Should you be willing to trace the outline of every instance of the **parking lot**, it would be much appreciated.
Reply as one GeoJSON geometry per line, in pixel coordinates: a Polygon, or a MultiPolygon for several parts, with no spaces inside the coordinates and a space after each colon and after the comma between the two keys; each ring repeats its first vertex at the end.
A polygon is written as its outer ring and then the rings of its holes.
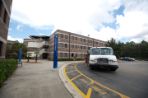
{"type": "MultiPolygon", "coordinates": [[[[98,69],[98,68],[94,70],[90,70],[88,66],[84,64],[79,64],[76,66],[80,72],[81,72],[88,77],[97,82],[108,88],[113,89],[111,90],[116,91],[122,94],[132,98],[146,98],[148,95],[147,90],[148,92],[148,85],[147,87],[148,79],[148,62],[146,61],[136,61],[132,62],[126,61],[119,61],[119,69],[118,69],[114,72],[106,70],[98,69]]],[[[110,98],[112,97],[108,97],[106,98],[110,98]]],[[[102,90],[104,90],[103,88],[102,90]]]]}

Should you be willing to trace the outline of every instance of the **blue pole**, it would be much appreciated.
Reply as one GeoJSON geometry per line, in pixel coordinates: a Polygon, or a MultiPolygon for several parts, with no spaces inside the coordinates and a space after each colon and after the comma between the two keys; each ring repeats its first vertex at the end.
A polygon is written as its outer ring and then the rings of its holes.
{"type": "Polygon", "coordinates": [[[19,49],[18,58],[19,64],[23,63],[22,62],[22,48],[19,49]]]}
{"type": "Polygon", "coordinates": [[[56,32],[54,35],[54,59],[53,68],[57,68],[58,66],[58,36],[56,32]]]}

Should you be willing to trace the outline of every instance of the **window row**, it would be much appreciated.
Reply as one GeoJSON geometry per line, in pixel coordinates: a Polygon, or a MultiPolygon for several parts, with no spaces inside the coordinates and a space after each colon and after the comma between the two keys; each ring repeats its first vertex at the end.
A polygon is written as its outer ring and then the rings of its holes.
{"type": "MultiPolygon", "coordinates": [[[[70,48],[74,48],[74,49],[87,49],[88,48],[88,46],[80,46],[80,45],[70,45],[70,48]]],[[[69,45],[65,43],[65,44],[64,43],[59,43],[59,45],[58,46],[59,48],[69,48],[69,45]]],[[[91,47],[89,46],[89,47],[91,47]]]]}
{"type": "MultiPolygon", "coordinates": [[[[88,38],[82,38],[74,36],[71,35],[70,38],[71,42],[74,41],[79,41],[85,43],[99,45],[100,43],[101,42],[88,38]]],[[[58,34],[59,38],[64,39],[69,39],[69,35],[63,34],[58,34]]]]}
{"type": "MultiPolygon", "coordinates": [[[[74,53],[70,53],[70,57],[73,58],[83,58],[87,55],[85,54],[80,54],[74,53]]],[[[69,53],[59,53],[58,56],[61,57],[68,58],[69,57],[69,53]]]]}
{"type": "Polygon", "coordinates": [[[62,34],[58,34],[58,37],[64,39],[68,39],[68,35],[62,34]]]}
{"type": "Polygon", "coordinates": [[[6,9],[5,9],[3,4],[2,1],[3,0],[0,0],[0,18],[2,18],[2,21],[7,24],[8,13],[7,13],[6,9]]]}

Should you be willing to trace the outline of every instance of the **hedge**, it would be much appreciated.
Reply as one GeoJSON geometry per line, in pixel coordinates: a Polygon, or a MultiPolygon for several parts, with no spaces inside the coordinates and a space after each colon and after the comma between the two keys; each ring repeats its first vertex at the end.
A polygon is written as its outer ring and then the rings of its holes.
{"type": "Polygon", "coordinates": [[[4,81],[14,72],[17,67],[17,60],[11,59],[0,59],[0,87],[4,81]]]}

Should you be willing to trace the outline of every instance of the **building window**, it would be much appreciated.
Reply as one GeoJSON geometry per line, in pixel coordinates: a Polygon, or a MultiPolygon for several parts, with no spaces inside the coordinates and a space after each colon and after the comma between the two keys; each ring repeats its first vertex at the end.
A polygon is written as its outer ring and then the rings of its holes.
{"type": "Polygon", "coordinates": [[[2,0],[0,0],[0,9],[2,5],[2,0]]]}
{"type": "Polygon", "coordinates": [[[68,57],[68,54],[66,53],[64,53],[64,57],[68,57]]]}
{"type": "Polygon", "coordinates": [[[83,54],[81,54],[81,59],[83,56],[83,54]]]}
{"type": "Polygon", "coordinates": [[[73,54],[72,52],[71,57],[74,57],[74,53],[73,54]]]}
{"type": "Polygon", "coordinates": [[[71,45],[72,48],[74,48],[74,45],[71,45]]]}
{"type": "Polygon", "coordinates": [[[0,0],[0,16],[1,18],[2,8],[2,0],[0,0]]]}
{"type": "Polygon", "coordinates": [[[92,43],[91,39],[90,41],[89,39],[89,43],[92,43]]]}
{"type": "Polygon", "coordinates": [[[82,42],[84,42],[84,39],[82,39],[82,42]]]}
{"type": "Polygon", "coordinates": [[[82,46],[79,47],[82,49],[82,46]]]}
{"type": "Polygon", "coordinates": [[[76,49],[76,45],[74,45],[75,50],[76,49]]]}
{"type": "Polygon", "coordinates": [[[60,57],[63,57],[63,53],[60,53],[60,57]]]}
{"type": "Polygon", "coordinates": [[[65,48],[67,48],[67,44],[65,44],[65,48]]]}
{"type": "Polygon", "coordinates": [[[60,38],[64,38],[64,35],[63,34],[59,34],[60,38]]]}
{"type": "Polygon", "coordinates": [[[60,38],[60,34],[58,34],[58,38],[60,38]]]}
{"type": "Polygon", "coordinates": [[[7,12],[5,9],[4,16],[4,20],[3,18],[5,24],[6,22],[7,24],[7,15],[8,17],[7,12]]]}
{"type": "Polygon", "coordinates": [[[70,37],[73,39],[71,40],[74,40],[74,36],[70,37]]]}
{"type": "Polygon", "coordinates": [[[58,47],[63,48],[63,44],[61,43],[59,43],[58,47]]]}
{"type": "Polygon", "coordinates": [[[2,54],[2,50],[3,42],[0,41],[0,57],[2,54]]]}
{"type": "Polygon", "coordinates": [[[75,50],[77,47],[77,45],[75,45],[75,50]]]}
{"type": "Polygon", "coordinates": [[[65,39],[68,39],[68,37],[69,36],[65,35],[65,39]]]}
{"type": "Polygon", "coordinates": [[[75,37],[75,40],[77,40],[77,37],[75,37]]]}

